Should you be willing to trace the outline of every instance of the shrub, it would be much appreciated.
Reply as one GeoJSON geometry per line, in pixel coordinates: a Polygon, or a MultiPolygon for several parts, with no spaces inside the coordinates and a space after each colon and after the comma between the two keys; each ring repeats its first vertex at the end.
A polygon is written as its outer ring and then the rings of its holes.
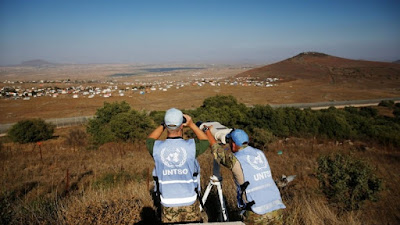
{"type": "Polygon", "coordinates": [[[96,113],[96,118],[102,123],[100,124],[104,124],[109,123],[113,116],[120,114],[118,113],[128,112],[131,108],[129,104],[124,101],[121,102],[115,102],[111,103],[105,102],[104,103],[103,107],[97,110],[96,113]]]}
{"type": "Polygon", "coordinates": [[[264,150],[265,146],[270,143],[275,139],[274,135],[270,131],[260,128],[254,128],[252,132],[250,133],[252,138],[252,145],[257,148],[264,150]]]}
{"type": "Polygon", "coordinates": [[[133,141],[144,139],[148,134],[154,127],[154,122],[143,112],[138,112],[134,110],[125,113],[121,113],[112,118],[110,122],[110,128],[114,135],[116,139],[124,142],[128,141],[135,142],[133,141]]]}
{"type": "Polygon", "coordinates": [[[376,108],[368,107],[362,107],[360,108],[360,112],[359,114],[365,117],[376,117],[378,114],[378,110],[376,108]]]}
{"type": "Polygon", "coordinates": [[[342,114],[336,111],[337,110],[328,109],[328,111],[325,111],[320,114],[319,118],[320,122],[320,125],[319,130],[320,134],[332,139],[343,140],[341,139],[346,139],[352,136],[352,128],[348,122],[347,121],[345,115],[342,114]]]}
{"type": "Polygon", "coordinates": [[[257,105],[251,109],[249,113],[249,119],[248,119],[250,123],[252,128],[256,127],[266,129],[272,131],[273,134],[277,136],[288,136],[290,131],[289,127],[285,123],[285,109],[282,108],[274,110],[271,106],[267,105],[265,106],[257,105]]]}
{"type": "Polygon", "coordinates": [[[91,134],[92,141],[95,146],[101,145],[108,142],[117,141],[134,141],[143,139],[154,126],[154,123],[144,112],[142,113],[130,109],[130,106],[125,102],[120,103],[116,102],[114,103],[104,103],[104,107],[97,110],[96,117],[90,120],[87,127],[87,133],[91,134]]]}
{"type": "Polygon", "coordinates": [[[54,132],[55,126],[55,125],[48,123],[41,119],[31,119],[27,120],[23,120],[12,126],[10,130],[8,132],[9,137],[11,138],[13,142],[24,143],[29,143],[41,141],[46,140],[52,138],[54,132]]]}
{"type": "Polygon", "coordinates": [[[165,111],[151,111],[149,116],[150,116],[151,119],[157,124],[161,124],[164,120],[165,111]]]}
{"type": "Polygon", "coordinates": [[[247,116],[248,108],[244,104],[238,103],[236,99],[232,96],[226,96],[216,95],[218,96],[211,97],[204,100],[203,105],[199,108],[190,112],[193,116],[193,119],[203,121],[217,121],[224,125],[228,127],[242,128],[248,124],[248,114],[247,116]]]}
{"type": "Polygon", "coordinates": [[[390,100],[385,100],[381,101],[378,105],[379,106],[391,108],[395,105],[394,101],[390,100]]]}
{"type": "Polygon", "coordinates": [[[372,168],[366,163],[360,160],[341,154],[336,154],[334,155],[318,157],[318,165],[317,176],[323,192],[331,203],[335,204],[339,208],[345,210],[354,210],[359,208],[365,200],[369,200],[374,201],[378,200],[378,194],[382,189],[382,183],[381,179],[377,178],[372,168]]]}
{"type": "Polygon", "coordinates": [[[217,96],[206,98],[203,102],[203,103],[202,107],[209,108],[213,107],[218,108],[223,106],[234,107],[235,107],[240,104],[237,102],[236,98],[230,95],[226,96],[222,95],[215,95],[217,96]]]}
{"type": "Polygon", "coordinates": [[[400,108],[395,108],[393,111],[393,115],[398,118],[400,118],[400,108]]]}

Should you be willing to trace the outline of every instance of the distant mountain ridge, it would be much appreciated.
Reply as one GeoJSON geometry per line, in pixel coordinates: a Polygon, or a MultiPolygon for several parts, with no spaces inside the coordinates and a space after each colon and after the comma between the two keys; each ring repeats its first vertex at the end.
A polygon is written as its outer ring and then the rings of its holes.
{"type": "Polygon", "coordinates": [[[355,79],[368,80],[387,79],[400,81],[400,65],[393,63],[358,60],[347,59],[316,52],[303,52],[291,58],[272,64],[246,71],[235,76],[238,77],[257,77],[261,78],[274,77],[290,79],[316,79],[331,82],[331,83],[342,82],[355,79]]]}
{"type": "Polygon", "coordinates": [[[53,63],[43,60],[39,59],[35,59],[35,60],[24,61],[19,65],[24,66],[43,66],[58,65],[54,63],[53,63]]]}

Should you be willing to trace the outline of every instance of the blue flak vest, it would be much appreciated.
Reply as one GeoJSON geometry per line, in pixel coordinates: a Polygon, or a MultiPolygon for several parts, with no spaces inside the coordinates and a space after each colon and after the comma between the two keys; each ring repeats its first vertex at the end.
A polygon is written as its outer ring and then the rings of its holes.
{"type": "Polygon", "coordinates": [[[182,139],[167,139],[163,141],[157,140],[154,145],[153,152],[153,157],[155,161],[155,174],[158,178],[161,203],[162,205],[167,207],[186,206],[193,204],[197,198],[197,194],[195,189],[199,188],[199,181],[200,175],[194,176],[195,173],[200,173],[200,167],[195,157],[196,155],[196,150],[195,143],[193,139],[186,140],[182,139]]]}
{"type": "MultiPolygon", "coordinates": [[[[255,204],[250,207],[252,211],[258,214],[263,214],[274,211],[279,209],[286,208],[282,201],[279,190],[274,181],[272,177],[270,168],[267,160],[263,152],[250,146],[249,146],[235,153],[236,158],[238,159],[241,165],[243,172],[244,176],[244,180],[250,182],[245,191],[247,202],[252,202],[253,200],[255,204]]],[[[237,184],[238,198],[238,207],[243,207],[246,205],[241,205],[242,199],[241,192],[239,184],[237,184]]]]}

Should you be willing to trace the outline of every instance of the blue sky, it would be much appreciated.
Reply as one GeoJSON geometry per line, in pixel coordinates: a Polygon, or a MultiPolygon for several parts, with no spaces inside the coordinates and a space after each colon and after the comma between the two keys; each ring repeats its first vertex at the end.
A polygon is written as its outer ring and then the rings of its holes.
{"type": "Polygon", "coordinates": [[[392,61],[400,59],[400,1],[378,0],[309,0],[243,1],[193,0],[136,1],[108,0],[0,0],[0,65],[18,64],[26,60],[39,59],[60,63],[245,63],[269,64],[288,58],[305,51],[316,51],[345,58],[381,61],[392,61]]]}

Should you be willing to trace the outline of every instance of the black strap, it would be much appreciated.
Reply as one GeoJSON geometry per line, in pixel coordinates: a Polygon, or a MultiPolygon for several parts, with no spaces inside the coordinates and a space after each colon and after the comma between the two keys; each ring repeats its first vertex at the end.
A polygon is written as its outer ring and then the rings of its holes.
{"type": "MultiPolygon", "coordinates": [[[[249,181],[244,182],[242,185],[240,185],[241,194],[240,192],[241,196],[242,196],[242,195],[245,191],[249,185],[250,184],[249,181]]],[[[251,205],[252,207],[255,203],[254,199],[253,201],[246,203],[245,202],[245,206],[241,209],[244,210],[251,210],[251,205]]]]}
{"type": "Polygon", "coordinates": [[[246,203],[245,207],[242,209],[247,210],[251,210],[251,205],[252,207],[255,203],[254,199],[253,201],[246,203]]]}
{"type": "Polygon", "coordinates": [[[248,181],[244,182],[241,186],[240,184],[240,187],[242,194],[247,188],[250,183],[248,182],[250,181],[248,181]]]}
{"type": "Polygon", "coordinates": [[[160,196],[161,194],[159,186],[159,181],[157,176],[153,176],[154,181],[155,179],[156,185],[156,192],[157,196],[160,196]]]}

